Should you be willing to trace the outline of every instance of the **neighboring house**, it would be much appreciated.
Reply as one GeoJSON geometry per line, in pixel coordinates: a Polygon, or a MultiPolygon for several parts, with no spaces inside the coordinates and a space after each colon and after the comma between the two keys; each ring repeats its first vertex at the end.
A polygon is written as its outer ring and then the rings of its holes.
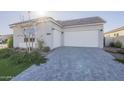
{"type": "Polygon", "coordinates": [[[124,48],[124,26],[119,28],[118,28],[108,32],[104,33],[105,41],[105,46],[110,46],[108,45],[112,42],[115,42],[120,41],[122,44],[124,48]]]}
{"type": "Polygon", "coordinates": [[[7,34],[9,35],[0,35],[0,43],[4,42],[5,41],[11,37],[13,37],[13,35],[11,34],[7,34]]]}
{"type": "Polygon", "coordinates": [[[103,48],[103,26],[105,22],[102,18],[98,17],[78,18],[80,19],[67,20],[65,21],[56,20],[50,17],[43,17],[39,18],[26,21],[13,24],[10,25],[10,28],[12,28],[14,33],[13,35],[14,39],[14,47],[26,48],[26,44],[25,41],[27,40],[24,36],[24,31],[34,31],[35,36],[34,34],[33,38],[30,39],[32,43],[33,41],[34,43],[33,47],[38,47],[38,45],[37,40],[41,40],[41,38],[44,42],[44,45],[47,46],[49,46],[51,49],[63,46],[81,47],[96,47],[103,48]]]}

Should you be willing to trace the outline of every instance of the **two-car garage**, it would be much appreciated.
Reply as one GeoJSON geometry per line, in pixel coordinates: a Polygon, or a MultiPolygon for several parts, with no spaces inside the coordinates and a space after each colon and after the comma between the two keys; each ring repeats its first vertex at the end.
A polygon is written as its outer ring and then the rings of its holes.
{"type": "Polygon", "coordinates": [[[67,31],[65,32],[64,33],[64,46],[68,46],[81,47],[98,47],[98,31],[67,31]]]}
{"type": "Polygon", "coordinates": [[[54,38],[54,44],[52,45],[56,46],[54,48],[63,46],[80,47],[94,47],[103,48],[103,33],[104,25],[105,21],[102,18],[98,17],[90,17],[88,18],[84,18],[71,20],[63,21],[59,21],[59,22],[61,25],[60,29],[56,28],[57,29],[59,30],[54,31],[53,38],[54,36],[53,40],[54,38]]]}
{"type": "Polygon", "coordinates": [[[55,48],[63,46],[79,47],[101,47],[99,46],[101,42],[102,43],[101,41],[100,43],[100,39],[102,39],[102,37],[100,37],[99,32],[101,31],[97,30],[88,30],[74,31],[65,31],[61,32],[61,31],[54,30],[53,37],[53,45],[54,47],[52,48],[55,48]]]}

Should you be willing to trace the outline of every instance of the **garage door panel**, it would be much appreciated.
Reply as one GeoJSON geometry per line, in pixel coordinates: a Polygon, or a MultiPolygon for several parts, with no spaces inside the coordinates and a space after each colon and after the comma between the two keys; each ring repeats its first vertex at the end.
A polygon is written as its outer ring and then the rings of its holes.
{"type": "Polygon", "coordinates": [[[73,32],[65,32],[64,35],[64,46],[70,46],[85,47],[98,47],[98,31],[77,31],[73,32]]]}

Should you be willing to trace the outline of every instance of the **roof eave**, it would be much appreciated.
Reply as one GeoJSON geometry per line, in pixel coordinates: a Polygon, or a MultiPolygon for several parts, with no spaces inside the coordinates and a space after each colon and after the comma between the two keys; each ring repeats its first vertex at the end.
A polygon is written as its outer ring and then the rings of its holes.
{"type": "Polygon", "coordinates": [[[91,26],[98,25],[102,25],[106,23],[104,22],[100,22],[102,23],[98,23],[86,24],[78,25],[66,26],[62,27],[66,29],[67,28],[75,27],[86,26],[91,26]]]}
{"type": "Polygon", "coordinates": [[[115,29],[107,32],[103,34],[107,34],[117,32],[123,30],[124,30],[124,28],[120,28],[122,27],[115,29]]]}

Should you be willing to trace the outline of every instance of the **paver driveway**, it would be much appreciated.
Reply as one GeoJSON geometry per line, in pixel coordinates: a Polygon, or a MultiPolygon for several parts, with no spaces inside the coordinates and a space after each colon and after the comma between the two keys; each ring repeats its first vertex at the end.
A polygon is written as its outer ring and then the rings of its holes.
{"type": "Polygon", "coordinates": [[[16,77],[11,80],[124,80],[124,65],[120,63],[113,61],[114,58],[109,54],[101,49],[97,48],[85,48],[67,47],[62,47],[57,49],[52,52],[47,56],[49,60],[48,61],[48,62],[39,66],[35,66],[35,65],[32,66],[28,69],[23,72],[16,77]]]}

